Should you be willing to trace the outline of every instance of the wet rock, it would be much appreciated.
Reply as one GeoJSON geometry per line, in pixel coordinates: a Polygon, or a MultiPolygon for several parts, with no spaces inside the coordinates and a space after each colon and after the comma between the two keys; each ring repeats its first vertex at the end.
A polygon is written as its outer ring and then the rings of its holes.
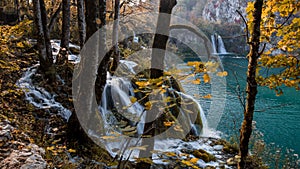
{"type": "Polygon", "coordinates": [[[217,145],[213,146],[213,149],[217,151],[221,151],[223,148],[223,146],[221,145],[217,145]]]}

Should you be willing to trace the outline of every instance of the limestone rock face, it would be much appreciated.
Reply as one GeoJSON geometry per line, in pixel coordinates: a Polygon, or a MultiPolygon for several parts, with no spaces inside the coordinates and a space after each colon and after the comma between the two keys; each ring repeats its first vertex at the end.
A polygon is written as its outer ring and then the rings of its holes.
{"type": "Polygon", "coordinates": [[[42,169],[46,168],[47,164],[45,160],[41,157],[45,152],[45,150],[34,144],[30,144],[29,138],[26,134],[22,133],[17,136],[15,136],[13,131],[15,130],[13,126],[11,125],[9,121],[3,121],[1,122],[0,123],[0,168],[5,169],[18,168],[25,169],[29,169],[33,168],[38,169],[42,169]]]}
{"type": "Polygon", "coordinates": [[[203,18],[208,19],[206,20],[224,23],[228,23],[243,24],[242,22],[242,18],[240,17],[236,11],[237,10],[241,11],[245,17],[245,7],[247,6],[247,2],[250,0],[229,0],[231,1],[225,0],[211,0],[207,2],[206,6],[205,6],[202,14],[203,18]]]}

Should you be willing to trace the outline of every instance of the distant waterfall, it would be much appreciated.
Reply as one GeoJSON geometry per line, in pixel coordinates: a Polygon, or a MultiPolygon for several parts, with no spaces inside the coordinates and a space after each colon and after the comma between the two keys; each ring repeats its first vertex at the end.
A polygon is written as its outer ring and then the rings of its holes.
{"type": "Polygon", "coordinates": [[[227,52],[223,41],[221,36],[215,33],[214,35],[211,35],[211,39],[212,43],[213,53],[215,53],[226,54],[227,52]]]}

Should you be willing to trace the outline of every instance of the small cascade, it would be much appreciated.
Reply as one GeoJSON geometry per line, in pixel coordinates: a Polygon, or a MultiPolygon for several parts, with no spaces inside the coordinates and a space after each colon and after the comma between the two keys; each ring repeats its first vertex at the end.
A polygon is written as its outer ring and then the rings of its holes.
{"type": "MultiPolygon", "coordinates": [[[[204,113],[204,111],[199,103],[196,99],[191,96],[181,92],[177,92],[184,98],[187,98],[191,100],[195,105],[196,103],[196,107],[199,111],[202,123],[202,131],[201,135],[203,135],[207,136],[208,134],[209,129],[208,126],[206,117],[204,113]]],[[[194,123],[193,125],[192,123],[191,125],[195,127],[194,123]]]]}
{"type": "Polygon", "coordinates": [[[215,36],[216,35],[211,35],[211,39],[212,45],[213,53],[219,53],[217,51],[217,47],[215,41],[216,43],[215,36]]]}
{"type": "Polygon", "coordinates": [[[62,106],[61,103],[57,102],[55,99],[55,95],[52,94],[45,90],[44,88],[33,85],[32,80],[33,75],[37,73],[36,72],[39,66],[39,64],[37,64],[33,66],[28,68],[27,69],[23,76],[17,81],[16,85],[24,91],[25,95],[25,99],[30,103],[36,107],[42,109],[53,109],[58,112],[58,114],[64,118],[64,119],[68,120],[71,115],[71,111],[62,106]]]}
{"type": "Polygon", "coordinates": [[[213,53],[224,54],[226,54],[227,53],[222,37],[216,33],[213,35],[211,35],[211,39],[212,43],[213,53]]]}
{"type": "Polygon", "coordinates": [[[219,34],[217,38],[218,39],[217,43],[218,41],[218,50],[219,48],[218,52],[221,53],[227,53],[227,52],[225,48],[225,46],[221,36],[219,34]]]}

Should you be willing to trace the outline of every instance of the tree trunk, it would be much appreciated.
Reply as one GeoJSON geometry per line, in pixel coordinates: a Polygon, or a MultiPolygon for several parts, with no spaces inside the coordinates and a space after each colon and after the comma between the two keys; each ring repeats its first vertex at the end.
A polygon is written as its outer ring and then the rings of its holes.
{"type": "MultiPolygon", "coordinates": [[[[84,46],[81,53],[85,53],[88,55],[82,55],[81,60],[79,66],[76,70],[79,76],[73,81],[73,85],[78,88],[75,94],[74,102],[75,101],[76,114],[72,114],[68,126],[68,133],[73,139],[78,140],[79,144],[84,146],[88,150],[87,155],[93,154],[93,152],[97,153],[102,152],[108,156],[109,156],[107,152],[95,144],[88,134],[86,134],[84,130],[88,129],[88,130],[96,133],[103,128],[102,120],[99,116],[98,106],[95,100],[95,90],[99,92],[98,86],[101,86],[101,95],[106,81],[106,73],[107,63],[98,67],[99,63],[101,59],[101,54],[106,51],[105,44],[105,31],[100,31],[94,35],[98,30],[99,25],[97,19],[100,18],[102,27],[106,24],[105,20],[106,8],[106,0],[99,0],[99,5],[97,1],[85,0],[86,14],[86,26],[87,32],[86,43],[89,44],[84,46]],[[104,82],[104,84],[97,82],[98,78],[102,82],[104,82]],[[80,117],[82,123],[79,123],[79,119],[76,117],[80,117]],[[89,42],[89,39],[94,41],[89,42]],[[74,131],[76,132],[74,135],[74,131]]],[[[101,63],[102,65],[103,58],[101,63]]]]}
{"type": "Polygon", "coordinates": [[[20,13],[19,8],[20,10],[19,5],[19,0],[15,0],[15,6],[16,10],[15,8],[18,18],[18,22],[20,22],[20,13]]]}
{"type": "Polygon", "coordinates": [[[80,47],[82,48],[85,42],[86,36],[85,18],[84,11],[84,1],[82,0],[77,0],[77,8],[78,24],[79,31],[80,41],[80,47]]]}
{"type": "MultiPolygon", "coordinates": [[[[163,76],[164,66],[164,61],[166,46],[167,44],[170,27],[171,16],[172,10],[176,4],[178,2],[175,0],[160,0],[159,13],[157,24],[156,31],[152,48],[151,68],[150,73],[150,78],[158,78],[162,76],[163,76]]],[[[154,146],[154,140],[155,132],[154,121],[145,123],[143,135],[151,135],[152,137],[145,139],[142,140],[142,145],[147,145],[147,147],[145,151],[141,151],[140,153],[140,157],[150,157],[150,159],[152,155],[151,152],[153,150],[154,146]]],[[[147,111],[146,118],[147,119],[155,119],[155,114],[153,113],[148,113],[147,111]]]]}
{"type": "Polygon", "coordinates": [[[117,68],[120,60],[120,54],[118,45],[119,31],[118,33],[119,25],[120,7],[120,0],[115,0],[115,4],[114,8],[115,10],[114,15],[113,32],[113,39],[112,41],[114,46],[113,49],[114,50],[113,55],[113,60],[111,68],[111,70],[110,70],[112,74],[113,75],[117,68]]]}
{"type": "Polygon", "coordinates": [[[99,46],[102,47],[103,47],[103,49],[99,49],[99,52],[100,56],[104,56],[105,57],[101,58],[99,67],[98,68],[97,78],[96,83],[96,88],[95,90],[97,103],[100,104],[102,96],[103,91],[106,83],[106,79],[107,75],[108,67],[109,60],[111,53],[105,53],[106,49],[106,30],[104,26],[106,25],[106,0],[99,0],[99,17],[101,22],[100,27],[100,37],[99,46]]]}
{"type": "Polygon", "coordinates": [[[60,43],[61,50],[60,53],[63,54],[64,59],[62,60],[65,60],[65,56],[67,55],[69,48],[70,30],[70,0],[62,0],[63,19],[62,24],[62,28],[61,45],[60,43]],[[65,53],[62,49],[65,49],[66,52],[65,53]]]}
{"type": "Polygon", "coordinates": [[[37,29],[38,39],[39,61],[40,59],[40,71],[41,69],[45,76],[48,80],[49,78],[50,82],[54,82],[55,76],[55,70],[53,66],[53,60],[49,35],[49,34],[47,26],[47,16],[44,1],[42,0],[33,0],[33,7],[35,15],[35,24],[37,29]]]}
{"type": "MultiPolygon", "coordinates": [[[[76,114],[73,113],[70,119],[70,123],[68,124],[70,136],[76,137],[72,139],[78,139],[79,143],[83,145],[94,144],[92,140],[88,136],[85,132],[83,128],[88,129],[89,125],[89,119],[94,115],[97,106],[94,106],[93,98],[94,94],[94,86],[96,78],[96,74],[98,63],[97,47],[98,45],[94,43],[91,43],[84,48],[81,53],[87,52],[88,50],[89,54],[82,55],[80,64],[79,65],[79,71],[76,79],[72,84],[78,86],[78,90],[76,94],[74,100],[79,100],[74,105],[76,109],[76,114]],[[82,123],[80,124],[76,115],[82,119],[82,123]],[[78,133],[75,135],[71,135],[74,129],[78,133]],[[84,139],[80,138],[83,137],[84,139]]],[[[96,1],[86,0],[86,9],[87,27],[88,39],[97,31],[96,18],[97,20],[97,5],[98,5],[96,1]]]]}
{"type": "Polygon", "coordinates": [[[50,20],[50,22],[48,26],[49,32],[50,34],[52,31],[53,27],[57,20],[62,9],[62,3],[60,3],[59,6],[52,16],[50,20]]]}
{"type": "Polygon", "coordinates": [[[98,10],[97,8],[98,4],[96,0],[85,0],[86,10],[86,28],[86,42],[98,29],[98,25],[96,21],[97,19],[98,10]]]}
{"type": "Polygon", "coordinates": [[[255,107],[255,102],[257,91],[257,83],[255,78],[256,74],[257,60],[260,55],[259,53],[260,39],[260,25],[262,10],[263,0],[256,0],[254,4],[253,19],[254,17],[253,23],[252,34],[250,42],[249,41],[250,47],[250,51],[248,55],[248,59],[249,61],[248,65],[247,78],[247,85],[246,89],[247,95],[246,102],[246,106],[244,114],[244,118],[240,131],[240,142],[239,153],[241,157],[241,161],[237,164],[239,169],[244,169],[246,166],[246,161],[248,154],[248,147],[249,141],[252,131],[252,125],[253,115],[255,107]]]}
{"type": "Polygon", "coordinates": [[[169,37],[168,38],[170,27],[169,29],[171,18],[171,16],[172,10],[177,3],[177,1],[175,0],[160,0],[159,13],[157,24],[156,31],[152,48],[153,49],[152,53],[151,64],[151,68],[157,70],[151,72],[151,78],[158,78],[162,76],[163,75],[164,65],[164,59],[167,42],[169,37]]]}

